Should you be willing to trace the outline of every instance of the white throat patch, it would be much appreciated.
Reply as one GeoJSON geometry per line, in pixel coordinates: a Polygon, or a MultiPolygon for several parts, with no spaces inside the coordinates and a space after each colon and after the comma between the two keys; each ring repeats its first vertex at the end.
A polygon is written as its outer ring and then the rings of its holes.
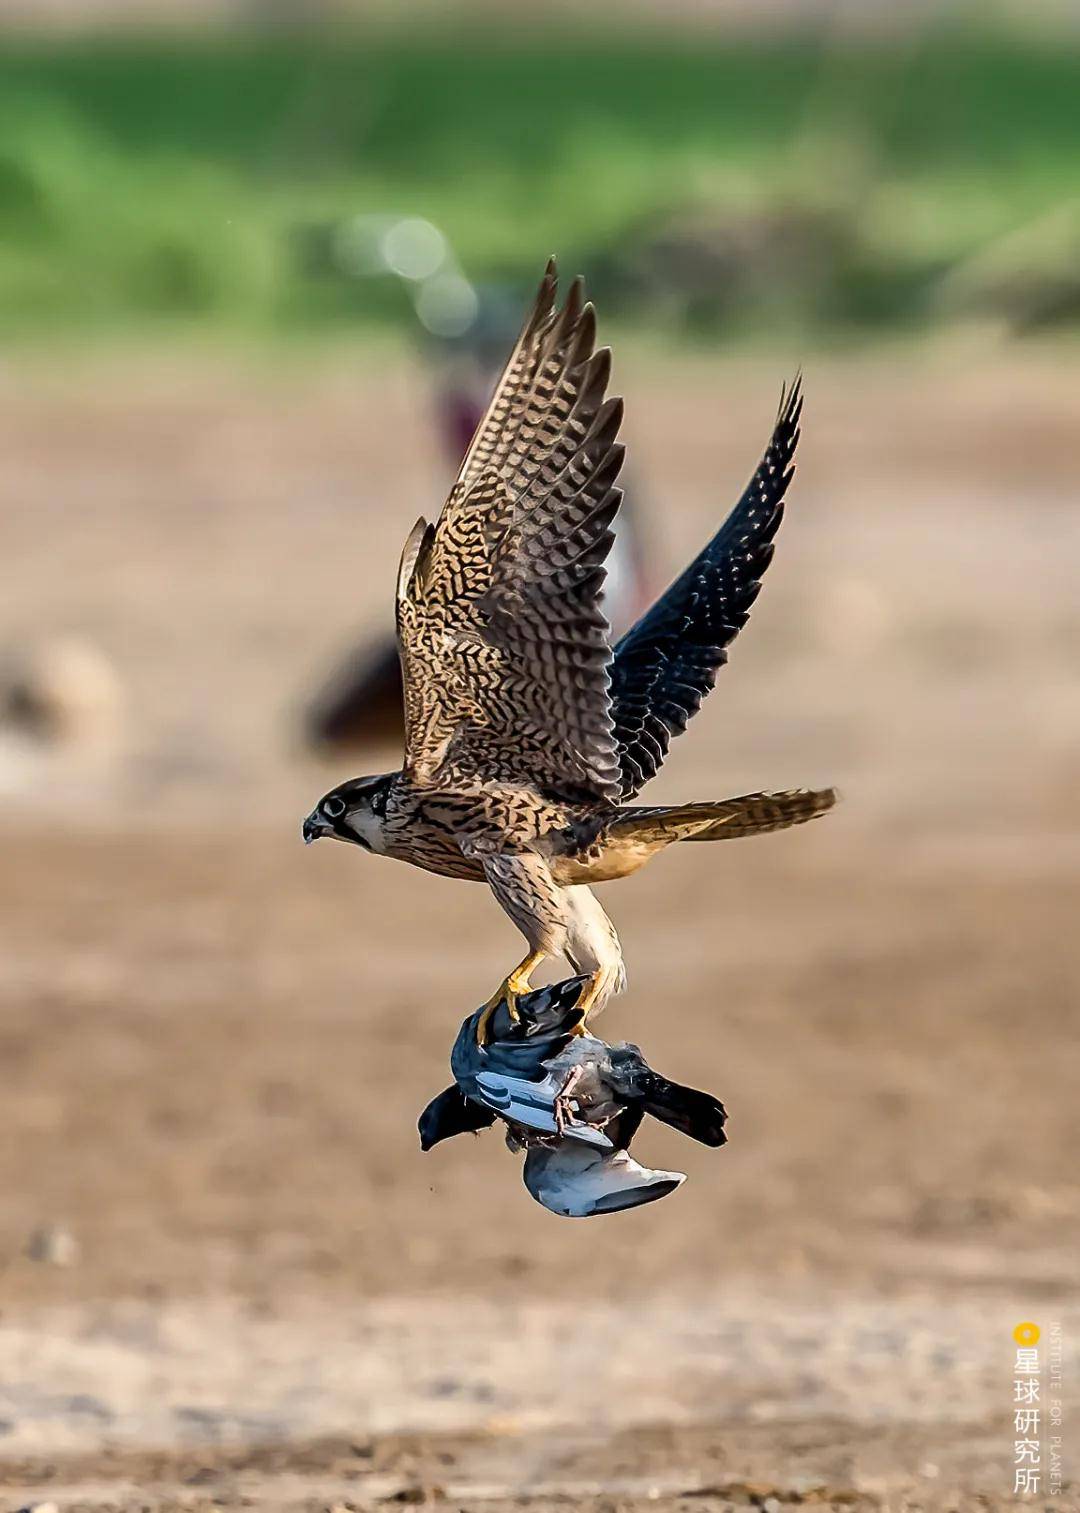
{"type": "Polygon", "coordinates": [[[383,832],[384,821],[379,818],[369,809],[361,809],[349,815],[347,823],[371,848],[373,852],[386,855],[385,838],[383,832]]]}

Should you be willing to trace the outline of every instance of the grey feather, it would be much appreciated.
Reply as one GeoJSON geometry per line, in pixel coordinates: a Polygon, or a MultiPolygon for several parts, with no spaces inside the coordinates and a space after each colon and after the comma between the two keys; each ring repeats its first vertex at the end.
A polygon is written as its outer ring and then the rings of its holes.
{"type": "Polygon", "coordinates": [[[724,1107],[710,1095],[672,1083],[652,1070],[637,1047],[626,1043],[610,1045],[589,1034],[579,1034],[581,1015],[577,1005],[587,978],[578,976],[521,997],[516,1022],[501,1003],[490,1020],[485,1045],[476,1043],[480,1009],[463,1022],[450,1057],[456,1088],[474,1112],[466,1113],[448,1090],[431,1104],[419,1120],[423,1148],[498,1116],[507,1126],[509,1143],[527,1151],[522,1180],[534,1198],[552,1211],[567,1217],[591,1216],[635,1206],[665,1196],[682,1183],[683,1173],[650,1170],[632,1159],[628,1148],[647,1112],[708,1145],[723,1144],[724,1107]]]}

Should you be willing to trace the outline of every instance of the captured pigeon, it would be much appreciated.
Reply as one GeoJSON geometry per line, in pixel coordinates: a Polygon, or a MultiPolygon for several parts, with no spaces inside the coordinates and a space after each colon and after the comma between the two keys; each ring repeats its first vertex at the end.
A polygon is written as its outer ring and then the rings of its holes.
{"type": "Polygon", "coordinates": [[[476,1023],[483,1009],[465,1019],[450,1056],[456,1083],[433,1100],[418,1121],[424,1151],[455,1134],[478,1131],[503,1118],[510,1149],[527,1151],[522,1179],[533,1197],[552,1212],[567,1217],[585,1217],[637,1206],[668,1195],[686,1179],[684,1173],[650,1170],[631,1158],[628,1147],[647,1113],[704,1144],[716,1147],[726,1142],[724,1105],[710,1095],[669,1081],[651,1070],[637,1046],[626,1043],[610,1045],[582,1030],[585,977],[579,976],[519,997],[515,1021],[504,1001],[489,1019],[484,1046],[477,1046],[476,1023]]]}

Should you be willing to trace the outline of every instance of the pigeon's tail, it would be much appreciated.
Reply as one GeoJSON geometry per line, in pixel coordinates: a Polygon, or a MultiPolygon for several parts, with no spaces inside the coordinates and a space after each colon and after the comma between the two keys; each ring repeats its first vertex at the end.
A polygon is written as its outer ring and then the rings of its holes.
{"type": "Polygon", "coordinates": [[[712,1147],[722,1146],[727,1138],[724,1130],[726,1111],[723,1104],[710,1094],[675,1083],[653,1073],[644,1092],[643,1103],[647,1113],[699,1142],[712,1147]]]}

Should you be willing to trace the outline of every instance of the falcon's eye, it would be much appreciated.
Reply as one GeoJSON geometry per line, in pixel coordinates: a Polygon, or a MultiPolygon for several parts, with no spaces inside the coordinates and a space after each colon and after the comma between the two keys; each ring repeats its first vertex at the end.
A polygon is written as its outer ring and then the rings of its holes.
{"type": "Polygon", "coordinates": [[[370,807],[375,816],[381,819],[386,817],[388,794],[388,790],[384,787],[373,791],[370,802],[370,807]]]}
{"type": "Polygon", "coordinates": [[[331,819],[336,819],[344,815],[347,806],[343,798],[335,795],[324,800],[322,807],[325,815],[331,819]]]}

